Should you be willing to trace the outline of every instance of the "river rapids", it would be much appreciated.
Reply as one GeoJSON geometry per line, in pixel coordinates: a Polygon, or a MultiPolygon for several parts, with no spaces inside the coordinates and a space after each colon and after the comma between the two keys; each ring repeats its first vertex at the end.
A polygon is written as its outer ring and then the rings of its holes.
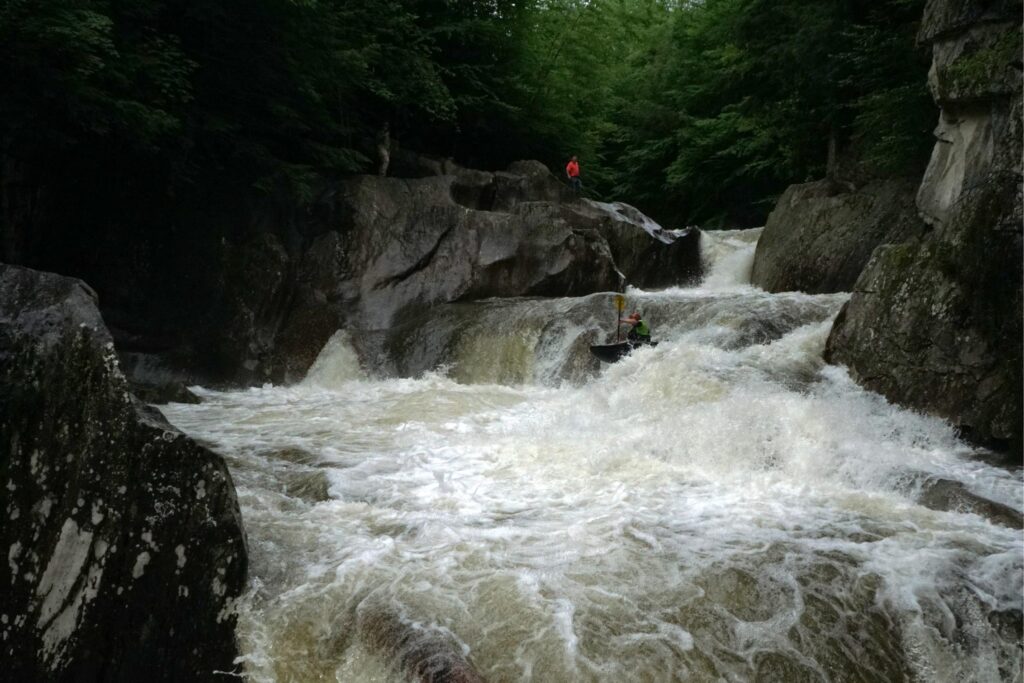
{"type": "Polygon", "coordinates": [[[338,333],[326,347],[302,384],[225,392],[195,388],[203,403],[163,407],[172,423],[226,456],[236,483],[249,540],[251,588],[240,603],[238,632],[247,679],[262,682],[430,680],[431,668],[490,681],[1020,681],[1024,541],[1016,524],[1024,507],[1021,471],[986,463],[985,454],[959,441],[948,423],[891,405],[821,359],[825,339],[846,295],[769,294],[747,284],[758,230],[701,235],[707,277],[700,286],[655,292],[627,291],[628,306],[642,310],[660,344],[601,367],[586,346],[614,339],[616,314],[611,293],[571,299],[506,299],[436,307],[374,344],[338,333]],[[940,484],[989,506],[927,504],[940,484]]]}

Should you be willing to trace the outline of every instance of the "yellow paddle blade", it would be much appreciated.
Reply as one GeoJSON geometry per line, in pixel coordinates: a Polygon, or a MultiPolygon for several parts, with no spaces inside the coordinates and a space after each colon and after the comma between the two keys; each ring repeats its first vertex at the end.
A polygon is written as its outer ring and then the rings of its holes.
{"type": "Polygon", "coordinates": [[[626,299],[623,295],[619,294],[620,295],[615,295],[615,305],[618,311],[623,311],[625,307],[626,303],[626,299]]]}

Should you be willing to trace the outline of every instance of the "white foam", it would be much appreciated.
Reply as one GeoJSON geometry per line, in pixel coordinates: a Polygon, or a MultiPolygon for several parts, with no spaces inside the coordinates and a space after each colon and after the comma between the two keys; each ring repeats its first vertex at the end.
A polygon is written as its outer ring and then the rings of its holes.
{"type": "Polygon", "coordinates": [[[361,369],[358,356],[352,344],[348,333],[344,330],[338,330],[328,341],[308,371],[303,383],[308,386],[327,388],[338,388],[351,381],[363,379],[365,376],[361,369]]]}
{"type": "Polygon", "coordinates": [[[745,230],[723,231],[702,231],[700,244],[702,264],[705,271],[705,276],[701,287],[708,289],[720,289],[749,284],[756,245],[763,228],[754,228],[745,230]]]}
{"type": "Polygon", "coordinates": [[[168,418],[228,454],[252,544],[253,592],[241,606],[240,631],[248,675],[255,680],[333,678],[387,680],[386,667],[349,638],[360,602],[371,596],[416,621],[458,635],[488,680],[660,680],[673,671],[692,680],[756,678],[763,654],[822,675],[838,664],[875,680],[907,670],[927,680],[998,680],[998,671],[1020,668],[1020,648],[991,626],[988,613],[1021,603],[1021,534],[971,514],[930,510],[919,505],[907,477],[945,477],[1022,510],[1021,475],[974,460],[946,422],[899,408],[858,387],[841,368],[825,366],[820,355],[833,318],[846,296],[774,295],[739,287],[626,294],[651,317],[660,342],[576,383],[561,383],[565,368],[588,357],[580,340],[603,324],[610,299],[497,302],[452,315],[450,324],[463,330],[469,318],[500,333],[537,325],[509,346],[454,343],[452,372],[388,380],[342,373],[342,379],[228,393],[204,391],[202,405],[169,405],[168,418]],[[301,505],[284,487],[289,474],[325,471],[331,500],[301,505]],[[290,448],[311,454],[301,464],[279,455],[290,448]],[[834,650],[834,634],[841,634],[850,650],[834,650]]]}

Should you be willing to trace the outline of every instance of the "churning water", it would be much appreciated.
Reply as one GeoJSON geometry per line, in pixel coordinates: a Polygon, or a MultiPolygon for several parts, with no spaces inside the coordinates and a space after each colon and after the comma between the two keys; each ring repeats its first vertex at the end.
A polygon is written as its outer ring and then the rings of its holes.
{"type": "Polygon", "coordinates": [[[611,366],[598,367],[586,345],[614,338],[616,313],[611,294],[560,300],[519,299],[440,307],[399,331],[378,354],[356,351],[343,333],[333,338],[303,384],[224,393],[199,390],[203,404],[166,406],[170,420],[227,456],[238,488],[250,544],[252,588],[240,606],[239,635],[251,681],[393,681],[444,670],[455,680],[473,680],[472,667],[487,681],[1021,681],[1022,534],[1012,527],[1024,506],[1020,472],[986,465],[941,421],[889,405],[820,360],[824,342],[845,295],[768,294],[746,284],[758,231],[702,235],[709,275],[700,288],[628,292],[629,306],[642,309],[661,342],[611,366]],[[946,511],[922,504],[939,484],[989,504],[946,511]]]}

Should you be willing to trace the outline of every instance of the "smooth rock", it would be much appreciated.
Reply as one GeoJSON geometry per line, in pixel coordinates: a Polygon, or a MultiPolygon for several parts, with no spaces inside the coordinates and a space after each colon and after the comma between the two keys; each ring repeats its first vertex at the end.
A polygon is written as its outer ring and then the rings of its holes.
{"type": "Polygon", "coordinates": [[[288,357],[302,359],[287,369],[293,378],[308,366],[334,329],[342,325],[361,334],[384,329],[433,305],[495,297],[532,296],[575,296],[601,291],[617,291],[625,285],[666,286],[692,281],[700,272],[698,234],[679,239],[630,206],[575,199],[541,163],[527,161],[514,163],[506,172],[492,173],[459,168],[450,174],[409,179],[360,176],[340,182],[323,213],[330,217],[333,238],[323,237],[307,251],[297,273],[300,293],[303,281],[320,282],[298,307],[293,302],[276,339],[287,340],[288,357]],[[297,318],[327,321],[295,330],[297,318]]]}
{"type": "Polygon", "coordinates": [[[831,293],[851,290],[875,248],[882,244],[902,242],[923,232],[925,227],[918,217],[914,201],[916,182],[909,179],[872,179],[858,187],[841,187],[829,179],[787,187],[770,215],[756,247],[751,282],[769,292],[800,291],[811,293],[831,293]]]}
{"type": "Polygon", "coordinates": [[[975,494],[968,490],[961,482],[945,479],[929,479],[923,486],[918,500],[924,506],[930,509],[944,511],[973,513],[984,517],[993,523],[1015,529],[1024,529],[1024,517],[1022,513],[1010,507],[975,494]]]}

